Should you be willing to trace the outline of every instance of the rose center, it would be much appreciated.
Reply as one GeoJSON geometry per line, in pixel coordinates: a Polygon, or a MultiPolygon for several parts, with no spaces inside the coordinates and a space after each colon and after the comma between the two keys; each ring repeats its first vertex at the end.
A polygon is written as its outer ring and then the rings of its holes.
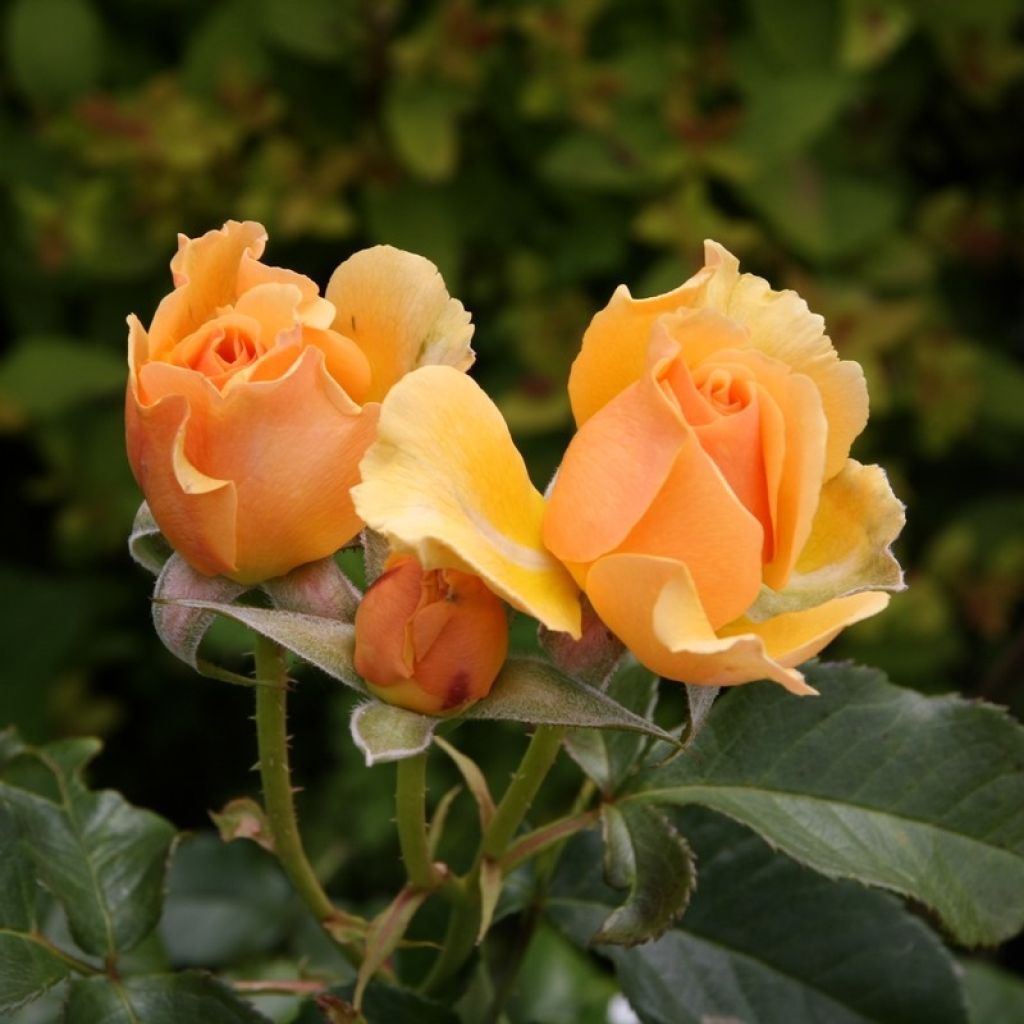
{"type": "Polygon", "coordinates": [[[749,380],[735,375],[727,368],[716,365],[702,372],[698,370],[694,375],[694,383],[703,396],[719,413],[727,415],[739,412],[749,404],[750,398],[749,380]]]}

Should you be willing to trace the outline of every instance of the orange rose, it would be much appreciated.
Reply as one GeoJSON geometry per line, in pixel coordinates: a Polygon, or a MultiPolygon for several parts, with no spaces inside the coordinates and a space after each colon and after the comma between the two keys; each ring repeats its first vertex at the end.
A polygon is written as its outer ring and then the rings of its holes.
{"type": "Polygon", "coordinates": [[[476,575],[455,570],[426,570],[411,556],[391,556],[381,577],[367,590],[355,617],[355,668],[382,700],[429,715],[455,712],[487,695],[506,657],[508,646],[508,625],[504,605],[476,575]]]}
{"type": "Polygon", "coordinates": [[[722,247],[708,242],[705,268],[671,294],[636,301],[623,286],[589,326],[569,380],[570,396],[578,426],[552,489],[543,527],[544,544],[568,567],[602,619],[647,667],[670,679],[724,686],[769,677],[797,693],[812,692],[794,667],[824,647],[844,626],[881,610],[903,579],[888,547],[903,525],[903,511],[880,469],[848,459],[850,445],[866,424],[868,399],[860,366],[838,358],[819,318],[794,292],[776,292],[762,279],[739,272],[737,260],[722,247]]]}
{"type": "Polygon", "coordinates": [[[420,257],[383,246],[357,253],[338,268],[330,302],[306,276],[260,263],[267,234],[259,224],[232,222],[193,241],[183,236],[171,265],[175,288],[159,305],[148,333],[135,316],[129,317],[129,382],[126,401],[127,455],[157,523],[170,543],[198,571],[250,583],[286,573],[297,566],[332,554],[362,529],[348,490],[359,480],[358,463],[374,436],[379,409],[376,400],[397,376],[424,360],[445,361],[464,369],[472,361],[470,316],[447,293],[435,266],[420,257]],[[387,362],[387,381],[373,367],[387,362]]]}

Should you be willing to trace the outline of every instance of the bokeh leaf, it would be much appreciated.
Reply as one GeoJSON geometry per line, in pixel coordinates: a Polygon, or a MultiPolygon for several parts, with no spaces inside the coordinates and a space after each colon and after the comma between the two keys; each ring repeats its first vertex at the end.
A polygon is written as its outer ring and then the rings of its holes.
{"type": "Polygon", "coordinates": [[[6,62],[20,91],[31,100],[40,103],[62,103],[75,97],[95,84],[101,68],[103,41],[102,24],[89,0],[15,0],[8,9],[6,19],[6,62]]]}

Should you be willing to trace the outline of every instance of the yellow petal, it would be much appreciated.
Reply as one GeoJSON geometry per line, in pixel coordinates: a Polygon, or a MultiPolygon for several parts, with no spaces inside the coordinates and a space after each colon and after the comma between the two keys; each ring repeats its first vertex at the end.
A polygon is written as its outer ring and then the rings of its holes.
{"type": "Polygon", "coordinates": [[[597,560],[586,579],[586,592],[600,617],[646,667],[664,677],[692,684],[728,686],[767,678],[780,683],[795,694],[814,694],[799,672],[781,665],[768,656],[761,638],[754,636],[719,638],[711,627],[692,577],[685,565],[674,560],[643,555],[618,554],[597,560]]]}
{"type": "Polygon", "coordinates": [[[625,285],[618,286],[606,307],[594,316],[583,337],[581,349],[572,366],[568,387],[574,416],[579,427],[644,372],[652,327],[659,316],[693,304],[707,273],[703,270],[673,291],[659,296],[643,299],[634,299],[625,285]]]}
{"type": "Polygon", "coordinates": [[[765,588],[748,616],[758,620],[819,605],[835,598],[870,590],[898,591],[904,588],[902,571],[890,549],[905,523],[904,505],[893,494],[884,471],[879,466],[866,466],[849,459],[843,469],[824,486],[808,540],[784,589],[778,592],[765,588]]]}
{"type": "Polygon", "coordinates": [[[469,368],[475,358],[470,343],[474,329],[461,302],[450,297],[437,267],[423,257],[388,246],[376,246],[354,254],[335,270],[325,294],[337,311],[332,329],[354,340],[368,357],[373,375],[368,400],[380,400],[402,376],[418,366],[436,364],[452,366],[461,371],[469,368]]]}
{"type": "Polygon", "coordinates": [[[805,610],[779,615],[761,622],[753,622],[745,618],[718,630],[721,637],[755,637],[762,642],[767,657],[788,669],[816,655],[846,627],[882,611],[889,603],[890,595],[884,592],[866,591],[833,600],[805,610]]]}
{"type": "Polygon", "coordinates": [[[540,537],[545,502],[532,483],[500,413],[480,387],[462,373],[450,367],[434,366],[416,370],[394,385],[381,409],[378,437],[361,463],[362,483],[352,491],[358,513],[369,526],[389,537],[393,546],[414,554],[425,568],[451,568],[478,573],[506,601],[553,629],[579,636],[581,614],[577,590],[567,571],[545,550],[540,537]]]}
{"type": "Polygon", "coordinates": [[[840,360],[824,330],[824,319],[809,310],[805,301],[792,290],[776,291],[763,279],[752,274],[740,273],[738,259],[717,243],[708,240],[705,244],[706,275],[701,282],[702,294],[692,304],[721,312],[749,329],[751,346],[783,362],[797,372],[811,378],[820,392],[828,427],[825,468],[826,480],[839,472],[848,456],[851,444],[867,424],[868,396],[863,371],[857,362],[840,360]]]}

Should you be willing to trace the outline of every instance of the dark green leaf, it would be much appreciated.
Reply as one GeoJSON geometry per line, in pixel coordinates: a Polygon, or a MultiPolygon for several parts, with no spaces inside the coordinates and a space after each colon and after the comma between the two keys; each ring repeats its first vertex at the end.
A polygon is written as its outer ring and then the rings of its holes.
{"type": "MultiPolygon", "coordinates": [[[[587,774],[608,794],[614,793],[633,767],[641,750],[648,741],[647,737],[635,732],[582,729],[571,732],[565,739],[566,750],[587,774]]],[[[659,679],[628,655],[608,682],[604,692],[622,706],[645,719],[649,719],[657,702],[659,679]]]]}
{"type": "Polygon", "coordinates": [[[628,900],[606,919],[593,941],[633,946],[658,937],[683,913],[695,885],[695,868],[690,850],[685,840],[657,809],[638,804],[608,805],[602,808],[606,878],[615,888],[629,888],[628,900]]]}
{"type": "Polygon", "coordinates": [[[237,997],[222,983],[207,975],[197,972],[185,972],[180,974],[137,977],[115,982],[106,977],[77,980],[70,986],[63,1024],[196,1024],[269,1024],[268,1019],[237,997]]]}
{"type": "Polygon", "coordinates": [[[820,697],[795,699],[780,689],[760,684],[743,687],[728,695],[684,756],[639,777],[629,788],[639,799],[666,804],[703,803],[751,826],[795,858],[827,874],[848,877],[906,894],[934,908],[962,943],[996,943],[1014,934],[1024,923],[1024,730],[997,708],[952,697],[928,698],[888,684],[879,672],[847,665],[816,665],[809,668],[808,681],[822,692],[820,697]]]}
{"type": "MultiPolygon", "coordinates": [[[[631,949],[601,947],[615,965],[626,996],[644,1024],[699,1024],[710,1019],[811,1024],[964,1024],[965,1016],[953,963],[935,936],[891,897],[848,882],[833,882],[772,852],[764,842],[742,828],[707,812],[691,810],[675,822],[694,847],[700,869],[699,885],[682,920],[658,941],[631,949]]],[[[595,836],[574,839],[560,869],[550,913],[579,943],[589,943],[617,896],[600,882],[595,836]]]]}
{"type": "Polygon", "coordinates": [[[970,1024],[997,1024],[1024,1021],[1024,984],[1019,975],[1010,973],[991,964],[979,961],[966,961],[961,964],[964,974],[964,986],[970,1024]]]}
{"type": "Polygon", "coordinates": [[[23,842],[21,832],[14,814],[6,807],[0,794],[0,928],[21,932],[31,931],[36,926],[36,913],[35,909],[37,885],[30,855],[23,842]]]}
{"type": "Polygon", "coordinates": [[[37,878],[64,906],[75,942],[85,951],[102,957],[114,957],[138,944],[155,927],[160,913],[166,858],[175,832],[169,823],[152,813],[134,808],[114,791],[89,792],[81,778],[81,769],[99,750],[98,740],[66,740],[39,748],[17,747],[6,744],[0,751],[0,798],[12,812],[32,859],[37,878]]]}
{"type": "Polygon", "coordinates": [[[209,833],[185,840],[176,850],[169,874],[169,884],[160,931],[170,962],[177,966],[219,968],[274,949],[298,918],[291,888],[274,861],[255,845],[244,843],[224,843],[209,833]]]}
{"type": "MultiPolygon", "coordinates": [[[[363,999],[363,1014],[367,1024],[459,1024],[459,1019],[451,1009],[427,999],[413,992],[377,983],[368,986],[363,999]]],[[[325,1024],[325,1017],[316,1007],[314,1002],[310,1001],[304,1007],[294,1024],[325,1024]]],[[[353,996],[353,986],[332,991],[334,998],[350,1002],[353,996]]]]}
{"type": "Polygon", "coordinates": [[[60,959],[31,935],[8,931],[0,926],[0,1015],[13,1011],[21,1005],[40,996],[43,992],[67,976],[69,970],[60,959]]]}

